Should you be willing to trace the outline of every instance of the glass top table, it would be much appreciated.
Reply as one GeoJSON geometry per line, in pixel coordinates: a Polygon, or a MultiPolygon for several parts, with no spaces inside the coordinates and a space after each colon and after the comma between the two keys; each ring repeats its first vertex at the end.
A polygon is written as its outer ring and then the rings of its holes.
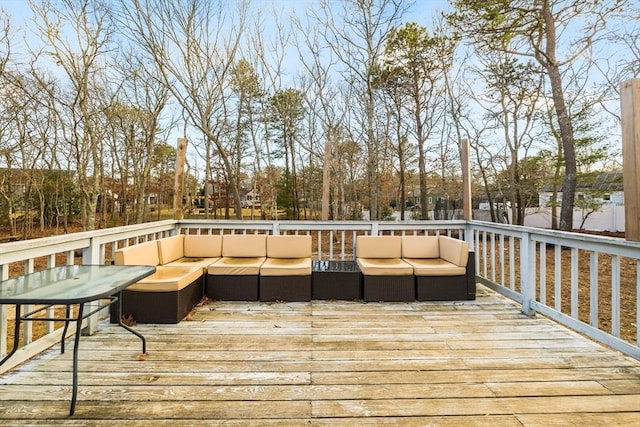
{"type": "MultiPolygon", "coordinates": [[[[65,321],[61,342],[61,350],[63,354],[66,334],[70,322],[76,322],[76,329],[73,353],[73,383],[70,415],[74,415],[77,393],[78,347],[81,334],[82,321],[93,314],[106,307],[102,306],[85,313],[84,304],[109,298],[109,305],[117,302],[119,307],[122,290],[157,271],[154,266],[92,265],[69,265],[55,267],[21,276],[0,282],[0,304],[15,305],[16,310],[13,349],[0,362],[2,366],[16,351],[18,346],[21,321],[65,321]],[[38,313],[54,305],[66,305],[66,316],[61,318],[51,317],[34,317],[38,313]],[[42,306],[28,313],[21,314],[21,305],[35,305],[42,306]],[[78,303],[77,314],[72,316],[71,306],[78,303]]],[[[118,310],[118,324],[142,340],[142,352],[146,354],[146,341],[142,335],[122,323],[118,310]]]]}

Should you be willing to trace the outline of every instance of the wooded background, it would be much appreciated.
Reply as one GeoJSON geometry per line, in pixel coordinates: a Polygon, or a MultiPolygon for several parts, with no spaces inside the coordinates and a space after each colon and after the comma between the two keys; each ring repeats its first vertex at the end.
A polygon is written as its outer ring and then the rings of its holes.
{"type": "Polygon", "coordinates": [[[19,17],[5,9],[0,14],[0,223],[13,235],[27,235],[33,227],[64,226],[77,219],[84,230],[157,219],[173,200],[177,137],[188,139],[184,203],[205,215],[241,216],[249,191],[261,201],[251,213],[263,218],[322,219],[360,219],[365,209],[372,220],[388,218],[393,210],[411,209],[413,219],[429,219],[428,211],[453,212],[462,196],[459,142],[466,137],[471,143],[474,200],[490,200],[491,217],[497,221],[496,205],[508,206],[514,223],[523,224],[525,208],[537,205],[540,187],[552,184],[552,227],[571,230],[573,207],[598,208],[598,192],[575,197],[576,186],[593,180],[601,171],[620,171],[619,84],[640,72],[640,13],[638,1],[554,0],[452,0],[442,11],[428,10],[430,3],[399,0],[324,0],[295,2],[183,0],[30,0],[28,10],[19,17]]]}

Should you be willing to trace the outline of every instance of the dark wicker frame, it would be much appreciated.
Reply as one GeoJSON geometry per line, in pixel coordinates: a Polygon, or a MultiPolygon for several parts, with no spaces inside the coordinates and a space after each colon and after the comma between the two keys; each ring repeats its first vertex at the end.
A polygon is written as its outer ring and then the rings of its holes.
{"type": "Polygon", "coordinates": [[[259,283],[259,297],[260,301],[289,301],[293,302],[300,301],[311,301],[311,275],[304,276],[260,276],[259,283]]]}
{"type": "Polygon", "coordinates": [[[214,275],[206,274],[206,296],[211,299],[215,300],[230,301],[258,301],[259,291],[259,275],[214,275]]]}
{"type": "Polygon", "coordinates": [[[413,275],[395,276],[381,276],[363,275],[363,300],[369,302],[385,301],[392,302],[414,301],[416,296],[415,291],[415,280],[413,275]]]}
{"type": "Polygon", "coordinates": [[[362,299],[362,275],[355,261],[329,261],[332,263],[348,263],[350,268],[342,268],[338,265],[336,269],[326,268],[328,269],[321,268],[315,261],[312,275],[312,298],[320,300],[358,300],[362,299]]]}
{"type": "MultiPolygon", "coordinates": [[[[156,292],[150,292],[130,290],[125,289],[122,293],[122,314],[124,318],[130,317],[137,323],[145,323],[174,324],[180,322],[202,298],[204,294],[204,276],[200,276],[199,278],[187,286],[178,291],[156,292]]],[[[110,306],[110,321],[113,323],[118,323],[116,303],[110,306]]]]}

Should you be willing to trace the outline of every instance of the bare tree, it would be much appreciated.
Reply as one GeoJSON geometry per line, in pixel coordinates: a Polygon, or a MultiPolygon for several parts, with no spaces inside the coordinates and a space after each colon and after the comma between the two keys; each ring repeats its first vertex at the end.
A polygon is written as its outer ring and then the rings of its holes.
{"type": "Polygon", "coordinates": [[[230,5],[225,1],[191,0],[180,2],[143,0],[121,1],[120,22],[129,26],[131,39],[140,44],[157,66],[163,80],[191,122],[204,136],[204,158],[207,178],[210,176],[213,153],[220,157],[234,203],[236,217],[241,219],[242,209],[238,181],[235,176],[234,160],[224,141],[224,133],[231,116],[229,97],[231,93],[229,89],[231,73],[247,23],[248,3],[244,0],[230,5]],[[229,19],[233,14],[234,20],[229,19]]]}
{"type": "Polygon", "coordinates": [[[39,37],[45,45],[44,52],[68,79],[69,91],[58,98],[58,107],[64,111],[64,119],[68,121],[64,131],[64,138],[71,148],[71,156],[78,173],[81,198],[81,211],[83,227],[88,230],[95,229],[95,215],[98,195],[100,194],[103,137],[100,120],[103,106],[97,101],[101,98],[95,96],[99,91],[96,75],[102,69],[100,58],[109,51],[112,34],[107,4],[99,1],[83,0],[62,0],[55,3],[49,0],[39,2],[31,1],[31,6],[36,16],[35,21],[39,37]],[[67,37],[68,31],[74,32],[74,43],[67,37]]]}
{"type": "Polygon", "coordinates": [[[570,1],[550,0],[541,0],[533,2],[523,0],[513,1],[498,0],[482,2],[471,0],[454,0],[454,6],[457,11],[449,16],[451,23],[480,46],[506,51],[516,55],[534,58],[543,68],[550,84],[553,106],[560,136],[563,147],[564,175],[563,193],[559,227],[563,230],[571,230],[573,226],[573,211],[577,177],[577,169],[574,134],[571,114],[567,106],[563,68],[579,59],[590,47],[595,37],[603,31],[610,16],[625,7],[626,0],[618,0],[611,2],[602,2],[598,0],[574,0],[570,1]]]}
{"type": "Polygon", "coordinates": [[[338,6],[330,0],[321,0],[319,12],[313,16],[318,22],[326,27],[325,40],[344,68],[345,79],[359,89],[362,95],[359,99],[364,116],[358,126],[360,135],[358,139],[365,144],[367,156],[367,173],[369,186],[370,214],[371,220],[380,219],[380,212],[378,204],[378,182],[380,142],[376,136],[375,113],[375,105],[376,99],[374,85],[376,71],[383,56],[386,40],[392,28],[398,25],[410,5],[406,0],[346,0],[340,3],[341,9],[337,17],[338,6]]]}

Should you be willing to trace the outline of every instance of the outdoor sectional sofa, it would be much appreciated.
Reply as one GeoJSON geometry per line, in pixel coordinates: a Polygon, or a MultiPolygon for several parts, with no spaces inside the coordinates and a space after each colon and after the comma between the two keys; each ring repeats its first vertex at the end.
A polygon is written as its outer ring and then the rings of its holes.
{"type": "Polygon", "coordinates": [[[475,259],[469,250],[467,242],[446,236],[357,236],[356,260],[363,274],[363,300],[368,301],[395,301],[468,300],[475,299],[475,259]]]}
{"type": "MultiPolygon", "coordinates": [[[[116,251],[114,263],[125,265],[149,265],[156,266],[156,273],[128,287],[122,294],[122,316],[131,316],[137,323],[178,323],[200,301],[204,293],[204,269],[210,264],[220,259],[221,251],[221,236],[211,235],[178,235],[133,245],[116,251]]],[[[117,322],[115,310],[111,310],[111,322],[117,322]]]]}
{"type": "Polygon", "coordinates": [[[402,236],[402,259],[413,267],[413,272],[416,282],[416,299],[420,301],[429,301],[440,300],[444,301],[459,300],[475,300],[475,263],[474,252],[469,250],[467,242],[446,236],[439,236],[402,236]]]}
{"type": "MultiPolygon", "coordinates": [[[[204,295],[217,300],[264,301],[309,301],[312,296],[312,238],[308,235],[231,234],[227,235],[184,235],[180,234],[119,249],[115,254],[115,264],[157,266],[154,274],[130,286],[122,294],[122,315],[141,323],[176,323],[185,317],[204,295]]],[[[362,296],[364,301],[463,300],[475,299],[475,266],[474,253],[469,251],[467,242],[445,236],[358,236],[356,243],[356,263],[362,274],[362,296]]],[[[116,322],[116,309],[112,306],[111,321],[116,322]]]]}

